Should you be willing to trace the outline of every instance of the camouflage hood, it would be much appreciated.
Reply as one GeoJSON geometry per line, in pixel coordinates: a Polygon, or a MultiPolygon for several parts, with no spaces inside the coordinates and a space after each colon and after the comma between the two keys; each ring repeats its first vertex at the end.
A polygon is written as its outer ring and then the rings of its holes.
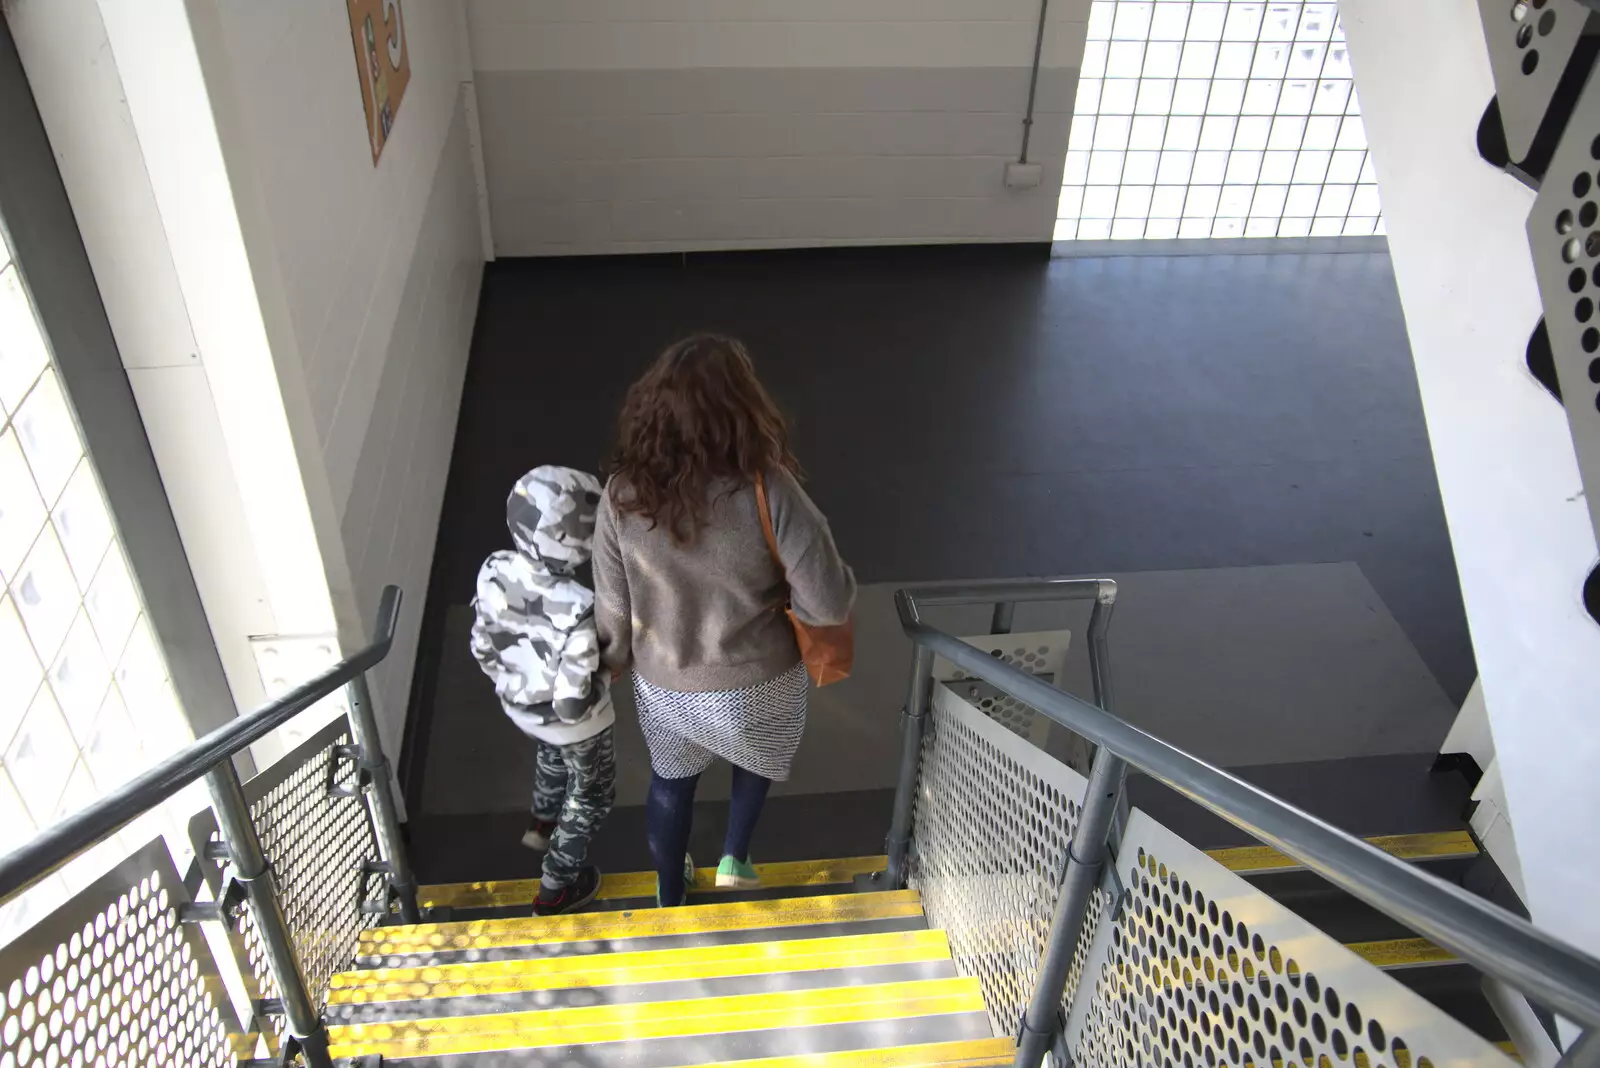
{"type": "Polygon", "coordinates": [[[507,524],[514,543],[521,552],[544,564],[550,571],[566,574],[591,558],[597,508],[603,486],[595,476],[572,468],[545,465],[534,469],[518,480],[507,500],[507,524]]]}
{"type": "Polygon", "coordinates": [[[609,710],[608,689],[600,675],[597,634],[593,615],[594,593],[574,572],[590,559],[601,486],[595,476],[565,467],[542,466],[519,479],[507,500],[507,523],[518,550],[493,552],[479,569],[470,648],[509,712],[541,724],[576,724],[609,710]]]}

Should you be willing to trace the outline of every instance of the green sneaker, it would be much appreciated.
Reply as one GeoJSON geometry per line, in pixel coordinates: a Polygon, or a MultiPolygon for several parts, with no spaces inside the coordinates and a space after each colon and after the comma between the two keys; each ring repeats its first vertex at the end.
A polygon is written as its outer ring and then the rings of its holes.
{"type": "Polygon", "coordinates": [[[684,885],[684,898],[674,906],[668,906],[662,900],[659,879],[657,886],[656,898],[658,907],[674,907],[687,904],[688,891],[693,887],[696,872],[692,856],[686,854],[684,861],[683,881],[684,885]]]}
{"type": "Polygon", "coordinates": [[[740,860],[730,855],[725,855],[722,859],[716,875],[716,885],[723,888],[746,889],[753,889],[760,886],[760,878],[754,866],[747,860],[740,860]]]}

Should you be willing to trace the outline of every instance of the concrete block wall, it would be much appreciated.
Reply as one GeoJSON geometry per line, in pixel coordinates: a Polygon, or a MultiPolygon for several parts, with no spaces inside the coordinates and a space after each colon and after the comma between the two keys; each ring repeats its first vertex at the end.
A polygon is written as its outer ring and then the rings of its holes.
{"type": "Polygon", "coordinates": [[[1088,8],[1087,0],[1060,0],[1050,5],[1031,156],[1044,166],[1040,187],[1016,191],[1003,185],[1004,164],[1018,157],[1039,13],[1039,0],[821,0],[803,5],[777,0],[467,0],[474,78],[480,106],[495,252],[501,257],[859,244],[1047,241],[1051,238],[1088,8]]]}
{"type": "Polygon", "coordinates": [[[348,595],[367,628],[383,584],[398,583],[409,596],[394,650],[372,680],[387,749],[397,754],[484,259],[467,128],[463,28],[456,0],[424,0],[403,6],[412,77],[379,163],[371,157],[345,5],[316,0],[276,0],[271,4],[220,3],[215,8],[233,69],[236,100],[261,190],[293,339],[275,350],[275,359],[298,358],[320,455],[301,459],[322,464],[339,529],[318,532],[325,544],[335,537],[348,569],[348,595]]]}

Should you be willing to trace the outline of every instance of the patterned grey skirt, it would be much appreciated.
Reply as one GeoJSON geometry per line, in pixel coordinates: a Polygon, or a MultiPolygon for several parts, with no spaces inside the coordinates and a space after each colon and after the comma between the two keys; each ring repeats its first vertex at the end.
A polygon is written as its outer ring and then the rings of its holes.
{"type": "Polygon", "coordinates": [[[635,673],[633,677],[636,705],[655,773],[662,778],[676,779],[702,774],[717,757],[773,781],[785,781],[804,730],[809,679],[803,664],[777,677],[735,691],[681,692],[656,687],[635,673]]]}

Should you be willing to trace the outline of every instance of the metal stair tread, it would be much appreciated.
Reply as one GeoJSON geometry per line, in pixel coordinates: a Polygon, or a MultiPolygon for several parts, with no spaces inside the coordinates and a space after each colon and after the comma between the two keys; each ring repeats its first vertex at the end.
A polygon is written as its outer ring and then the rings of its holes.
{"type": "Polygon", "coordinates": [[[954,961],[948,959],[897,963],[860,963],[841,968],[788,970],[754,974],[681,979],[634,985],[621,984],[437,997],[418,1000],[355,1004],[329,1004],[325,1018],[330,1025],[371,1023],[376,1024],[453,1017],[479,1017],[576,1007],[693,1001],[759,993],[764,995],[829,988],[849,988],[958,978],[954,961]]]}
{"type": "Polygon", "coordinates": [[[945,932],[926,928],[914,931],[700,947],[685,947],[582,956],[489,961],[419,967],[361,969],[335,974],[330,981],[330,1001],[338,1003],[412,999],[422,997],[598,985],[621,982],[640,983],[717,975],[746,975],[779,970],[840,966],[837,961],[877,954],[884,963],[950,958],[949,944],[945,932]]]}
{"type": "MultiPolygon", "coordinates": [[[[1439,832],[1368,837],[1365,842],[1399,859],[1415,862],[1468,858],[1478,855],[1479,849],[1471,834],[1463,829],[1439,832]]],[[[1264,845],[1247,846],[1208,850],[1206,855],[1237,875],[1246,876],[1263,873],[1301,870],[1303,865],[1272,847],[1264,845]]]]}
{"type": "Polygon", "coordinates": [[[606,1043],[775,1030],[914,1017],[983,1014],[984,1004],[976,978],[951,978],[909,982],[746,994],[712,998],[561,1008],[475,1016],[432,1018],[395,1022],[330,1026],[329,1033],[335,1058],[380,1053],[387,1057],[430,1056],[561,1046],[589,1046],[606,1043]]]}
{"type": "Polygon", "coordinates": [[[1455,964],[1462,963],[1455,954],[1425,938],[1416,937],[1344,944],[1346,948],[1368,963],[1383,970],[1455,964]]]}
{"type": "Polygon", "coordinates": [[[921,1044],[872,1049],[851,1050],[704,1064],[692,1068],[985,1068],[1013,1063],[1016,1045],[1008,1037],[964,1041],[921,1044]]]}
{"type": "Polygon", "coordinates": [[[431,958],[417,963],[451,963],[455,957],[537,947],[544,956],[568,946],[577,951],[581,944],[604,947],[616,942],[714,934],[730,934],[887,920],[923,924],[920,893],[913,890],[728,902],[663,909],[585,912],[552,917],[524,917],[371,928],[360,935],[356,960],[359,966],[403,966],[408,955],[431,958]]]}
{"type": "MultiPolygon", "coordinates": [[[[887,856],[874,856],[760,864],[755,865],[764,890],[840,885],[849,885],[856,877],[882,871],[887,863],[887,856]]],[[[531,904],[538,891],[539,879],[534,878],[427,885],[419,888],[419,904],[425,908],[481,909],[531,904]]],[[[651,900],[655,893],[655,872],[629,872],[604,875],[597,901],[651,900]]],[[[697,868],[692,892],[696,894],[738,894],[738,889],[717,887],[715,883],[716,867],[697,868]]]]}
{"type": "Polygon", "coordinates": [[[953,977],[956,973],[944,932],[925,929],[914,931],[563,957],[484,962],[416,968],[358,970],[334,975],[327,1002],[330,1019],[348,1023],[440,1016],[499,1013],[567,1004],[686,999],[767,989],[854,985],[953,977]]]}

